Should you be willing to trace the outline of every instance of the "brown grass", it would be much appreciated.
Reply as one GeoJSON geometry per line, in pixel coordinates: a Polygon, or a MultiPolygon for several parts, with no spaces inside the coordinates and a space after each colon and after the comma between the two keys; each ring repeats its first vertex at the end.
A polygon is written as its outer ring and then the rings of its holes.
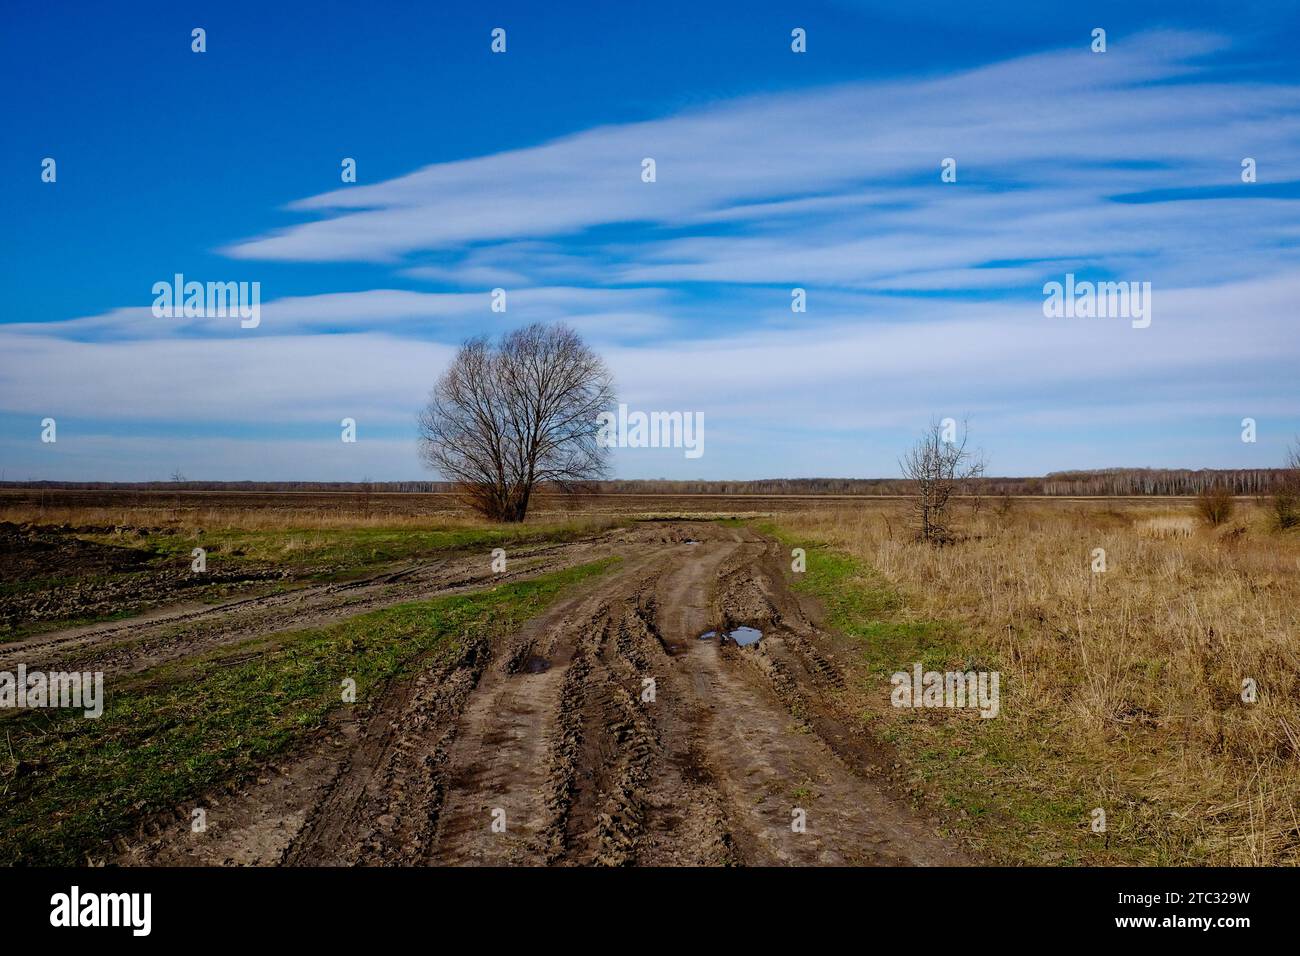
{"type": "MultiPolygon", "coordinates": [[[[1242,507],[1225,528],[1202,528],[1191,504],[1066,503],[1018,500],[1013,507],[966,515],[964,541],[941,549],[918,543],[907,532],[903,510],[890,504],[783,516],[781,524],[790,534],[831,543],[879,571],[903,593],[911,616],[957,622],[958,657],[996,661],[1003,674],[1002,717],[991,721],[951,721],[975,755],[997,735],[1035,758],[984,767],[990,786],[1032,787],[1083,807],[1108,806],[1112,831],[1121,820],[1133,862],[1255,864],[1300,864],[1300,536],[1275,532],[1265,508],[1242,507]],[[1242,681],[1250,677],[1258,686],[1257,703],[1242,702],[1242,681]],[[1106,572],[1091,571],[1094,548],[1105,549],[1106,572]]],[[[885,704],[877,720],[902,719],[885,704]]]]}

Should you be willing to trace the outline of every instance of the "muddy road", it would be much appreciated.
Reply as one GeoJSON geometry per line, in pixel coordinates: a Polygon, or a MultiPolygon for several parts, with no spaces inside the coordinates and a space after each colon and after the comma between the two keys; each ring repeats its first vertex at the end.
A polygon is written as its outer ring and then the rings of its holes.
{"type": "MultiPolygon", "coordinates": [[[[513,634],[468,643],[461,655],[389,687],[370,705],[345,709],[309,742],[250,781],[222,789],[117,838],[108,863],[178,865],[930,865],[967,863],[955,844],[893,794],[879,765],[889,758],[858,728],[845,701],[847,641],[821,630],[786,585],[787,554],[748,527],[707,522],[645,523],[573,544],[522,550],[510,573],[526,575],[614,553],[622,558],[609,573],[570,592],[513,634]],[[760,641],[745,647],[705,632],[743,626],[763,632],[760,641]],[[207,832],[191,833],[190,813],[197,805],[206,811],[207,832]]],[[[129,673],[258,630],[297,627],[387,603],[491,584],[484,563],[450,560],[346,587],[319,588],[226,606],[160,614],[123,632],[124,622],[39,638],[41,647],[5,648],[5,654],[38,652],[85,666],[97,661],[129,673]]]]}

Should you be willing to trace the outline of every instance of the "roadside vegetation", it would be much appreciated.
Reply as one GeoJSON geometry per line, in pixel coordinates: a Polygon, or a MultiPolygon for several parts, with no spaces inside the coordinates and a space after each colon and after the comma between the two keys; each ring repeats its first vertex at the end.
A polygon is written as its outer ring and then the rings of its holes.
{"type": "Polygon", "coordinates": [[[1009,499],[994,508],[958,515],[961,532],[950,546],[936,549],[916,540],[905,504],[780,515],[773,526],[785,544],[808,548],[808,572],[794,576],[794,586],[824,601],[829,623],[862,646],[856,705],[871,733],[893,744],[919,789],[932,793],[974,845],[994,859],[1037,864],[1103,863],[1268,865],[1300,863],[1300,533],[1278,529],[1271,502],[1237,506],[1218,523],[1199,521],[1195,505],[1039,502],[1009,499]],[[889,676],[918,662],[927,670],[998,670],[1001,674],[1001,714],[987,721],[970,712],[891,707],[889,676]],[[1105,811],[1106,832],[1092,831],[1092,812],[1105,811]]]}

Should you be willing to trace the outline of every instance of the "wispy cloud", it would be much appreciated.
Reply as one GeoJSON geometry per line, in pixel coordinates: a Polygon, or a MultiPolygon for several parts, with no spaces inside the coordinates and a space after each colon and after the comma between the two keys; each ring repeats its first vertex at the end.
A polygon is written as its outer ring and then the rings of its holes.
{"type": "MultiPolygon", "coordinates": [[[[609,358],[626,399],[646,407],[702,409],[710,425],[708,475],[892,473],[896,450],[860,440],[869,429],[910,429],[935,414],[977,413],[983,433],[1001,442],[1003,471],[1116,462],[1107,455],[1137,452],[1168,463],[1190,445],[1160,438],[1173,421],[1213,421],[1225,441],[1204,463],[1231,461],[1232,422],[1247,414],[1300,420],[1300,397],[1291,385],[1300,356],[1294,309],[1300,289],[1295,199],[1267,185],[1300,182],[1300,86],[1227,82],[1206,65],[1227,41],[1208,35],[1170,32],[1127,38],[1102,56],[1076,50],[1037,54],[954,75],[867,82],[748,98],[646,122],[605,126],[525,149],[431,165],[405,176],[297,200],[289,208],[316,218],[226,247],[242,270],[258,262],[381,263],[391,271],[392,287],[269,297],[258,330],[241,330],[233,319],[155,319],[143,301],[80,320],[0,326],[0,408],[15,413],[142,421],[333,423],[340,414],[400,431],[461,338],[533,321],[566,321],[582,330],[609,358]],[[1141,332],[1120,321],[1045,319],[1040,286],[1068,271],[1154,283],[1154,321],[1141,332]],[[1105,448],[1089,448],[1081,433],[1104,426],[1119,435],[1105,448]],[[1238,164],[1247,155],[1258,160],[1260,184],[1242,184],[1238,164]],[[789,287],[807,288],[809,312],[791,313],[789,287]],[[489,289],[507,288],[508,312],[491,312],[489,289]],[[939,163],[956,158],[958,183],[940,183],[939,163]],[[640,181],[642,157],[656,159],[658,182],[640,181]]],[[[655,461],[654,474],[688,466],[655,461]]]]}
{"type": "Polygon", "coordinates": [[[397,289],[376,289],[279,298],[262,304],[260,323],[255,330],[242,329],[237,316],[158,317],[146,306],[121,308],[99,315],[54,322],[12,323],[1,327],[6,334],[45,336],[86,341],[104,341],[195,337],[235,337],[254,340],[271,336],[375,330],[443,341],[458,341],[468,336],[526,322],[564,320],[604,341],[665,331],[666,322],[660,309],[667,297],[662,289],[613,289],[566,287],[528,287],[505,290],[503,311],[494,311],[492,290],[470,293],[426,292],[397,289]]]}
{"type": "MultiPolygon", "coordinates": [[[[1294,222],[1293,203],[1252,198],[1253,202],[1120,203],[1114,199],[1137,190],[1237,184],[1241,157],[1257,156],[1269,182],[1300,179],[1300,130],[1290,119],[1300,107],[1300,88],[1220,82],[1197,64],[1227,42],[1209,35],[1169,32],[1130,38],[1101,55],[1075,50],[1033,55],[947,77],[849,84],[822,90],[763,96],[647,122],[604,127],[527,149],[433,166],[375,185],[336,190],[292,203],[290,209],[325,217],[229,246],[229,255],[252,259],[395,262],[430,251],[469,249],[464,276],[504,278],[530,275],[531,244],[572,240],[546,267],[596,282],[813,281],[895,288],[935,289],[947,276],[955,289],[988,277],[965,271],[996,260],[1142,261],[1150,268],[1196,275],[1214,244],[1205,224],[1240,232],[1253,248],[1279,250],[1294,222]],[[619,225],[638,227],[633,238],[620,242],[592,242],[592,230],[619,225]],[[958,159],[958,184],[939,184],[939,161],[958,159]],[[657,161],[658,182],[640,182],[642,157],[657,161]]],[[[414,274],[455,282],[454,267],[414,267],[414,274]]]]}

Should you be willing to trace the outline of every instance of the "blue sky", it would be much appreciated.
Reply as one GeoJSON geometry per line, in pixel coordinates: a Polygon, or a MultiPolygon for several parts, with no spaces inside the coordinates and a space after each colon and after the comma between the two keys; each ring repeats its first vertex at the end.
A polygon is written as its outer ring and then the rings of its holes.
{"type": "Polygon", "coordinates": [[[459,340],[535,321],[568,320],[607,358],[632,408],[703,412],[707,452],[618,449],[619,477],[875,476],[896,474],[898,454],[931,418],[966,418],[996,474],[1107,466],[1271,467],[1300,428],[1300,244],[1300,35],[1293,4],[967,4],[971,8],[865,3],[711,5],[318,3],[298,14],[269,3],[14,4],[0,39],[4,133],[0,167],[0,468],[7,479],[159,480],[178,468],[193,479],[399,479],[429,477],[416,458],[413,415],[459,340]],[[180,273],[195,281],[260,281],[263,321],[154,318],[152,285],[180,273]],[[1044,318],[1042,286],[1065,277],[1152,283],[1152,321],[1044,318]],[[357,420],[357,443],[338,441],[342,417],[357,420]],[[807,289],[807,313],[790,311],[791,288],[807,289]],[[507,289],[506,314],[489,310],[492,288],[507,289]],[[342,158],[357,160],[357,183],[340,182],[342,158]],[[44,417],[58,421],[58,442],[39,441],[44,417]],[[1258,442],[1241,442],[1242,418],[1257,419],[1258,442]],[[943,158],[957,159],[957,183],[940,182],[943,158]],[[807,53],[790,51],[792,28],[807,30],[807,53]],[[507,52],[490,52],[492,28],[507,30],[507,52]],[[1094,26],[1107,30],[1106,53],[1089,51],[1094,26]],[[1256,159],[1258,182],[1241,182],[1242,158],[1256,159]],[[207,52],[191,52],[192,28],[207,30],[207,52]],[[641,182],[642,158],[655,158],[657,181],[641,182]],[[57,181],[41,182],[43,158],[57,160],[57,181]]]}

